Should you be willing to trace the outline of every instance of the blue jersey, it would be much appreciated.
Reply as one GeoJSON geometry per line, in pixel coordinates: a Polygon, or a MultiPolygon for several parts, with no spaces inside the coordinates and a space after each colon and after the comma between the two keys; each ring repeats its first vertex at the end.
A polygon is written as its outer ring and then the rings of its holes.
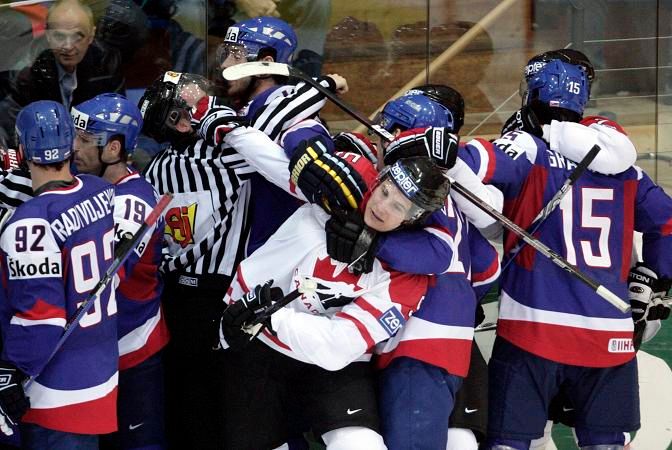
{"type": "MultiPolygon", "coordinates": [[[[117,289],[117,297],[119,313],[118,322],[119,348],[120,357],[119,366],[122,370],[135,366],[156,353],[167,344],[169,333],[161,310],[160,299],[163,288],[163,281],[159,272],[162,256],[165,222],[162,216],[157,223],[151,228],[126,261],[120,275],[120,283],[117,289]]],[[[153,187],[136,172],[131,172],[126,176],[117,182],[115,188],[115,207],[114,211],[117,240],[126,233],[135,234],[157,203],[157,195],[153,187]]]]}
{"type": "Polygon", "coordinates": [[[116,431],[117,366],[118,362],[116,304],[111,284],[105,289],[49,364],[45,366],[46,361],[63,332],[66,324],[110,265],[114,257],[113,186],[97,177],[83,175],[75,177],[71,185],[46,191],[18,207],[4,228],[0,241],[3,286],[7,301],[1,305],[0,315],[4,345],[2,358],[15,364],[28,375],[40,374],[26,391],[32,405],[22,421],[61,431],[86,434],[101,434],[116,431]]]}
{"type": "MultiPolygon", "coordinates": [[[[535,236],[578,268],[623,299],[627,299],[627,277],[631,263],[633,230],[642,231],[647,244],[644,257],[662,276],[669,277],[672,269],[672,255],[659,249],[671,243],[672,200],[637,167],[612,176],[586,171],[566,194],[559,205],[546,219],[535,236]]],[[[623,364],[635,356],[632,342],[633,324],[630,313],[622,313],[599,297],[594,291],[537,253],[530,247],[525,247],[516,257],[508,271],[503,275],[498,334],[526,351],[560,363],[592,367],[607,367],[623,364]]],[[[501,188],[505,198],[504,212],[523,228],[529,227],[537,215],[562,185],[576,164],[548,148],[545,142],[527,133],[517,131],[506,134],[492,143],[482,140],[473,140],[461,149],[461,157],[487,182],[501,188]]],[[[510,234],[505,237],[505,251],[510,251],[519,244],[517,236],[510,234]]]]}
{"type": "MultiPolygon", "coordinates": [[[[315,116],[324,102],[320,100],[318,91],[302,83],[297,86],[276,86],[268,89],[255,97],[246,110],[246,115],[257,128],[264,132],[282,147],[290,159],[298,143],[319,135],[329,137],[327,130],[315,116]]],[[[253,174],[250,179],[251,186],[250,205],[248,217],[251,228],[246,254],[249,255],[266,242],[285,220],[303,203],[269,181],[259,174],[253,174]]]]}
{"type": "Polygon", "coordinates": [[[398,231],[386,235],[386,247],[393,243],[395,248],[402,248],[401,252],[386,251],[377,255],[398,271],[401,266],[409,272],[418,273],[429,270],[436,274],[418,311],[410,318],[403,329],[379,348],[378,367],[386,367],[395,358],[403,356],[413,358],[442,368],[453,375],[466,376],[469,368],[474,331],[475,313],[478,299],[474,289],[487,289],[499,276],[499,259],[496,250],[478,231],[455,206],[451,198],[443,209],[434,213],[423,232],[413,231],[398,231]],[[441,249],[442,258],[428,257],[437,254],[437,249],[441,249]],[[443,250],[442,242],[448,244],[443,250]],[[423,259],[413,255],[424,255],[423,259]]]}

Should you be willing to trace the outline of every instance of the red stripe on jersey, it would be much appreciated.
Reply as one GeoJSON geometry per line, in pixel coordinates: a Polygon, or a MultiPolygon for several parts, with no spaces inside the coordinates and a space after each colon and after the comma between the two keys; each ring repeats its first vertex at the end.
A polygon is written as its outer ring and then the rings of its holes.
{"type": "Polygon", "coordinates": [[[475,138],[483,147],[486,151],[488,155],[487,167],[486,172],[482,181],[484,184],[488,184],[492,178],[496,170],[496,154],[493,145],[490,141],[480,138],[475,138]]]}
{"type": "Polygon", "coordinates": [[[141,261],[133,266],[130,276],[122,278],[117,290],[125,297],[132,300],[142,302],[153,301],[157,299],[157,293],[160,283],[157,275],[158,269],[156,265],[152,263],[150,265],[141,261]]]}
{"type": "Polygon", "coordinates": [[[405,317],[411,312],[416,310],[426,293],[429,283],[429,276],[425,275],[415,275],[393,271],[390,271],[390,275],[389,294],[392,301],[402,306],[401,310],[405,317]]]}
{"type": "Polygon", "coordinates": [[[367,346],[367,351],[372,348],[375,344],[375,342],[372,338],[368,330],[364,324],[356,318],[341,311],[341,312],[336,313],[336,316],[350,321],[355,325],[365,342],[367,346]]]}
{"type": "Polygon", "coordinates": [[[382,316],[383,313],[372,305],[362,297],[359,297],[353,302],[358,306],[370,314],[377,319],[382,316]]]}
{"type": "Polygon", "coordinates": [[[621,265],[620,281],[626,281],[628,276],[631,265],[634,225],[634,220],[635,200],[638,183],[637,180],[628,180],[624,182],[623,191],[624,198],[623,203],[623,227],[621,265]]]}
{"type": "MultiPolygon", "coordinates": [[[[237,269],[237,278],[240,285],[244,292],[249,292],[250,290],[245,281],[241,269],[242,265],[239,265],[237,269]]],[[[233,301],[238,300],[236,299],[232,299],[233,301]]]]}
{"type": "Polygon", "coordinates": [[[161,350],[169,342],[169,331],[164,318],[163,313],[161,318],[149,336],[146,343],[139,349],[125,355],[120,355],[119,364],[119,369],[124,370],[136,366],[161,350]]]}
{"type": "Polygon", "coordinates": [[[29,409],[22,419],[23,422],[34,423],[43,427],[59,431],[82,434],[105,434],[117,431],[117,386],[111,392],[104,397],[90,401],[61,407],[44,409],[29,409]]]}
{"type": "Polygon", "coordinates": [[[273,343],[282,348],[291,352],[292,350],[288,345],[284,343],[280,340],[274,335],[266,329],[265,329],[261,332],[265,335],[264,336],[271,340],[273,343]]]}
{"type": "Polygon", "coordinates": [[[624,343],[632,341],[633,331],[602,331],[527,321],[504,320],[500,319],[497,326],[497,334],[508,341],[524,350],[541,357],[564,364],[588,367],[611,367],[623,364],[635,357],[634,351],[620,352],[609,352],[611,340],[624,343]]]}
{"type": "Polygon", "coordinates": [[[499,269],[499,260],[495,257],[492,261],[490,265],[485,271],[472,274],[472,282],[479,282],[487,280],[496,274],[499,269]]]}
{"type": "Polygon", "coordinates": [[[401,341],[395,349],[391,352],[380,355],[376,363],[377,367],[382,368],[387,367],[396,357],[407,357],[419,360],[432,365],[442,368],[452,374],[463,377],[467,375],[470,365],[472,340],[456,339],[416,339],[418,340],[401,341]]]}
{"type": "Polygon", "coordinates": [[[56,318],[65,319],[66,315],[65,309],[52,305],[41,299],[38,299],[30,310],[15,313],[15,316],[19,318],[30,320],[35,320],[52,319],[56,318]]]}
{"type": "Polygon", "coordinates": [[[663,225],[661,229],[661,234],[664,236],[668,236],[672,234],[672,219],[671,219],[663,225]]]}
{"type": "Polygon", "coordinates": [[[593,124],[597,124],[609,127],[627,136],[627,134],[623,128],[617,123],[605,117],[599,116],[588,116],[583,119],[580,123],[585,126],[589,126],[593,124]]]}
{"type": "MultiPolygon", "coordinates": [[[[534,164],[523,186],[519,195],[515,201],[505,204],[505,214],[521,227],[527,229],[533,222],[535,218],[544,205],[544,194],[547,183],[548,174],[545,168],[534,164]]],[[[504,248],[507,253],[518,243],[519,237],[513,233],[507,233],[504,248]]]]}

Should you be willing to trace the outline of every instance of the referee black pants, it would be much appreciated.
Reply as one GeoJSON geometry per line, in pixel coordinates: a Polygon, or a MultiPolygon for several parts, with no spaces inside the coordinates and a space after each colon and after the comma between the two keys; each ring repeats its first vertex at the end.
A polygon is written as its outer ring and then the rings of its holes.
{"type": "Polygon", "coordinates": [[[166,431],[169,449],[191,449],[206,450],[223,449],[223,404],[222,388],[224,381],[223,352],[212,349],[217,343],[217,325],[223,309],[223,297],[231,281],[231,277],[195,277],[189,276],[167,276],[163,299],[164,314],[172,337],[164,352],[165,379],[166,431]]]}

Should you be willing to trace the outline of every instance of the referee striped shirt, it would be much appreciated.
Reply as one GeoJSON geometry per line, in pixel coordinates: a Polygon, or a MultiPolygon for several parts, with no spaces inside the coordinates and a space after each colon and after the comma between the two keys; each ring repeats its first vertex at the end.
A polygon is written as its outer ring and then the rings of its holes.
{"type": "Polygon", "coordinates": [[[255,172],[232,147],[208,145],[203,139],[195,140],[188,146],[171,146],[155,156],[145,170],[145,178],[162,194],[169,192],[175,194],[165,218],[168,247],[168,256],[162,267],[165,272],[177,271],[202,275],[232,275],[247,238],[248,225],[246,219],[249,197],[248,177],[255,172]]]}
{"type": "Polygon", "coordinates": [[[4,224],[16,208],[33,197],[32,181],[29,173],[23,170],[17,169],[9,171],[0,170],[0,224],[4,224]]]}

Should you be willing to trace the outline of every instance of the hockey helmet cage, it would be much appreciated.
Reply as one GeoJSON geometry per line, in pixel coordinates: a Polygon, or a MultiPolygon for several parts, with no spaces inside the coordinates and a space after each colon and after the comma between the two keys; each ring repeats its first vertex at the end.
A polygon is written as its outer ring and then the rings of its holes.
{"type": "Polygon", "coordinates": [[[228,28],[224,41],[217,50],[217,60],[221,64],[225,61],[229,54],[233,53],[245,58],[249,61],[256,61],[266,51],[273,50],[269,55],[274,57],[275,62],[284,63],[290,63],[298,42],[297,37],[292,27],[286,22],[280,19],[272,17],[255,17],[237,23],[228,28]]]}
{"type": "Polygon", "coordinates": [[[397,128],[403,131],[415,128],[422,128],[432,126],[439,126],[453,129],[455,122],[451,111],[440,103],[423,94],[412,94],[399,97],[388,102],[383,109],[375,121],[380,124],[383,128],[390,132],[397,128]]]}
{"type": "Polygon", "coordinates": [[[423,219],[428,215],[444,206],[446,198],[449,193],[450,183],[444,172],[427,157],[411,157],[397,160],[394,164],[386,167],[380,172],[377,185],[387,180],[391,180],[394,184],[413,205],[411,211],[407,214],[405,223],[412,223],[423,219]]]}
{"type": "Polygon", "coordinates": [[[26,160],[45,165],[58,163],[66,160],[71,157],[74,137],[74,129],[71,117],[61,103],[48,100],[43,100],[31,103],[24,107],[18,114],[16,120],[16,133],[20,143],[23,147],[26,160]]]}
{"type": "Polygon", "coordinates": [[[454,121],[454,126],[450,131],[458,134],[464,123],[465,103],[461,94],[456,90],[446,85],[434,84],[429,84],[415,87],[404,94],[405,95],[419,94],[424,95],[446,107],[452,113],[454,121]]]}
{"type": "Polygon", "coordinates": [[[588,102],[590,93],[590,85],[587,74],[582,67],[555,59],[545,63],[524,79],[521,88],[522,104],[529,105],[536,100],[552,108],[561,108],[572,111],[581,117],[588,102]]]}
{"type": "Polygon", "coordinates": [[[144,123],[142,129],[143,133],[160,142],[166,141],[173,132],[181,117],[186,115],[191,120],[191,109],[204,94],[208,95],[211,91],[211,83],[202,76],[193,74],[168,71],[158,78],[145,92],[139,101],[138,106],[144,123]]]}
{"type": "Polygon", "coordinates": [[[71,108],[72,119],[76,130],[80,130],[94,136],[99,147],[104,147],[113,136],[123,135],[124,139],[124,149],[129,155],[135,148],[138,136],[143,125],[143,120],[138,108],[124,96],[114,93],[107,93],[95,96],[95,97],[71,108]]]}

